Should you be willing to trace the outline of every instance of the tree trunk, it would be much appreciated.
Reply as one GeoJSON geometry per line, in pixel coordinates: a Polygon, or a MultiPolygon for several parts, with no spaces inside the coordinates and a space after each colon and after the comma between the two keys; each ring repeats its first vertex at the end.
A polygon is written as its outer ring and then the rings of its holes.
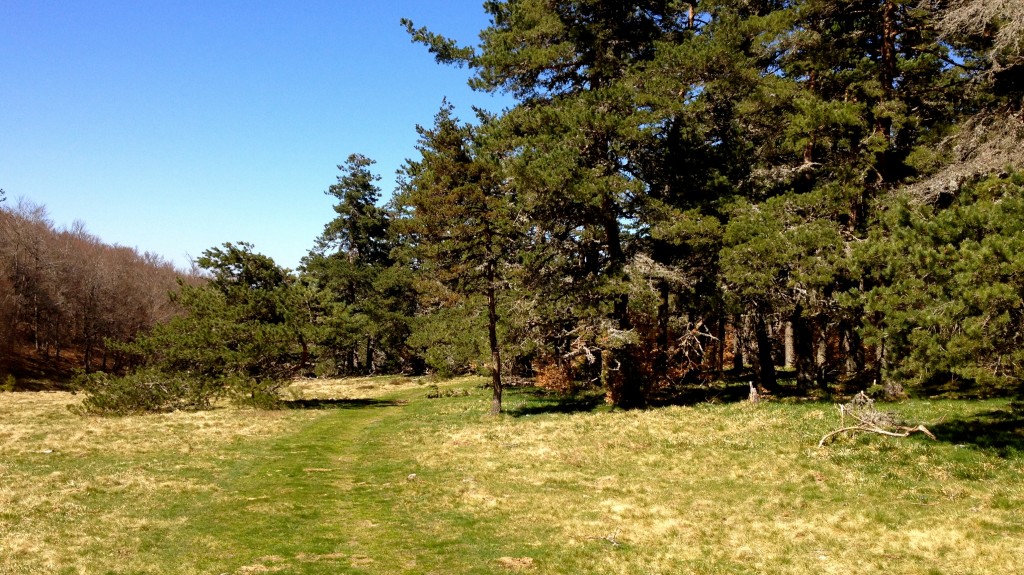
{"type": "Polygon", "coordinates": [[[883,384],[884,378],[887,374],[886,355],[885,342],[883,338],[877,345],[875,349],[875,381],[879,384],[883,384]]]}
{"type": "Polygon", "coordinates": [[[715,370],[719,379],[723,377],[726,331],[726,323],[724,318],[719,317],[717,323],[717,342],[715,364],[715,370]]]}
{"type": "Polygon", "coordinates": [[[668,368],[669,322],[669,286],[667,282],[662,281],[659,285],[659,289],[660,301],[657,312],[658,316],[658,348],[656,352],[656,357],[654,369],[654,374],[656,378],[662,379],[666,377],[668,368]]]}
{"type": "MultiPolygon", "coordinates": [[[[785,336],[784,343],[785,347],[784,360],[784,367],[788,369],[794,368],[796,364],[795,353],[795,324],[799,311],[794,311],[794,317],[785,323],[785,336]]],[[[797,310],[800,309],[798,305],[797,310]]]]}
{"type": "Polygon", "coordinates": [[[737,372],[743,371],[744,365],[744,321],[742,315],[736,314],[733,319],[733,333],[734,337],[733,346],[733,369],[737,372]]]}
{"type": "Polygon", "coordinates": [[[372,346],[373,342],[373,338],[371,335],[367,335],[365,347],[365,363],[364,370],[365,374],[369,375],[373,373],[373,350],[372,346]]]}
{"type": "Polygon", "coordinates": [[[304,375],[306,372],[306,366],[308,365],[309,357],[309,353],[308,344],[303,334],[299,332],[298,339],[302,349],[300,359],[299,372],[304,375]]]}
{"type": "Polygon", "coordinates": [[[90,373],[91,371],[92,355],[93,347],[91,339],[87,338],[85,345],[83,365],[85,373],[90,373]]]}
{"type": "Polygon", "coordinates": [[[798,388],[802,392],[807,392],[813,384],[815,377],[813,350],[813,335],[808,320],[803,314],[802,306],[797,305],[791,318],[791,323],[793,330],[794,360],[798,388]]]}
{"type": "Polygon", "coordinates": [[[845,321],[841,329],[842,343],[842,347],[844,358],[844,375],[848,378],[856,378],[861,372],[863,368],[863,356],[859,337],[854,327],[848,322],[845,321]]]}
{"type": "Polygon", "coordinates": [[[777,377],[772,352],[772,344],[764,314],[760,312],[754,312],[754,333],[757,349],[755,356],[756,363],[755,367],[758,381],[761,386],[767,390],[773,392],[778,390],[777,377]]]}
{"type": "Polygon", "coordinates": [[[820,385],[824,386],[829,369],[828,346],[828,333],[827,326],[824,321],[818,322],[817,346],[815,352],[815,358],[816,374],[820,385]]]}
{"type": "MultiPolygon", "coordinates": [[[[496,306],[496,291],[495,287],[496,265],[492,257],[487,264],[487,294],[488,316],[488,338],[491,355],[491,375],[492,397],[491,414],[497,415],[501,412],[502,402],[501,359],[497,336],[497,330],[498,316],[496,306]]],[[[488,237],[488,244],[490,247],[490,241],[488,237]]]]}
{"type": "MultiPolygon", "coordinates": [[[[626,344],[615,350],[606,350],[608,357],[603,356],[603,360],[611,360],[603,363],[602,376],[610,400],[616,406],[628,409],[644,406],[645,400],[641,383],[634,365],[637,351],[634,345],[626,344]],[[615,369],[609,368],[614,363],[615,369]]],[[[608,249],[608,273],[610,278],[622,279],[626,262],[621,243],[621,230],[617,214],[610,197],[605,197],[603,204],[604,216],[603,226],[608,249]]],[[[613,299],[612,319],[620,330],[626,331],[632,328],[628,314],[629,300],[629,293],[622,293],[613,299]]]]}

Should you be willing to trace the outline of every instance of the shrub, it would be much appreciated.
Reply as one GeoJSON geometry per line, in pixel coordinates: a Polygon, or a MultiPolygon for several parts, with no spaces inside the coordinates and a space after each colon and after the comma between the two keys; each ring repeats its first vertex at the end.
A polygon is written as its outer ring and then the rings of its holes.
{"type": "Polygon", "coordinates": [[[560,365],[553,363],[540,366],[536,369],[536,386],[563,395],[570,395],[578,390],[577,382],[575,380],[572,367],[568,365],[560,365]]]}
{"type": "Polygon", "coordinates": [[[85,393],[86,399],[75,409],[78,413],[110,416],[183,410],[195,410],[208,409],[212,401],[221,391],[222,387],[214,382],[182,375],[171,375],[153,370],[144,370],[125,376],[113,376],[102,372],[77,375],[73,382],[73,389],[85,393]]]}
{"type": "Polygon", "coordinates": [[[225,387],[232,402],[237,405],[261,409],[280,409],[283,405],[283,399],[280,394],[281,388],[285,386],[287,382],[280,380],[259,380],[237,376],[231,376],[225,382],[225,387]]]}

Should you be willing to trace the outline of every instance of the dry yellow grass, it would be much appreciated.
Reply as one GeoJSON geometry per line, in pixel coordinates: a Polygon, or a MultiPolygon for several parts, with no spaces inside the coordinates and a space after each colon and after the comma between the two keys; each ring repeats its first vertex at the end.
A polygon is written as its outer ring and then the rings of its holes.
{"type": "MultiPolygon", "coordinates": [[[[424,377],[415,378],[398,376],[371,376],[354,378],[334,379],[297,379],[284,391],[285,395],[306,399],[374,399],[401,392],[425,388],[428,384],[428,379],[424,377]]],[[[447,381],[443,385],[450,386],[458,385],[463,379],[447,381]]]]}
{"type": "MultiPolygon", "coordinates": [[[[78,405],[83,397],[63,392],[46,393],[0,393],[0,575],[76,572],[90,573],[84,566],[131,564],[145,572],[152,571],[132,556],[146,533],[183,527],[182,517],[163,518],[148,512],[202,495],[224,500],[236,495],[224,492],[220,481],[230,467],[246,454],[240,447],[287,435],[325,415],[317,410],[260,411],[223,405],[214,410],[121,417],[80,416],[68,408],[78,405]],[[112,556],[88,561],[88,555],[112,556]]],[[[423,382],[408,378],[362,378],[339,380],[297,380],[288,395],[309,399],[376,399],[385,394],[420,388],[423,382]]],[[[266,497],[249,504],[250,512],[261,513],[260,505],[278,512],[289,504],[266,497]]],[[[282,566],[257,562],[238,572],[278,571],[282,566]]],[[[320,561],[338,560],[339,556],[311,554],[305,559],[320,561]]],[[[309,473],[329,474],[333,469],[308,468],[309,473]]],[[[345,556],[347,561],[359,563],[362,559],[345,556]]]]}
{"type": "MultiPolygon", "coordinates": [[[[446,491],[440,507],[475,515],[481,523],[500,515],[504,534],[531,534],[544,525],[548,540],[526,541],[539,547],[558,545],[563,556],[593,555],[595,546],[604,546],[607,561],[586,568],[591,573],[676,573],[680,572],[831,573],[1010,573],[1024,566],[1024,545],[1020,511],[993,503],[993,490],[1024,504],[1021,460],[1007,464],[1000,476],[1009,482],[958,480],[931,445],[892,439],[819,450],[815,442],[829,427],[830,408],[794,409],[781,406],[734,405],[667,408],[653,411],[481,420],[431,431],[416,459],[420,466],[459,481],[446,491]],[[894,466],[880,477],[873,470],[889,464],[894,466]],[[620,560],[626,548],[632,560],[620,560]]],[[[536,564],[536,572],[569,573],[569,566],[536,564]]]]}

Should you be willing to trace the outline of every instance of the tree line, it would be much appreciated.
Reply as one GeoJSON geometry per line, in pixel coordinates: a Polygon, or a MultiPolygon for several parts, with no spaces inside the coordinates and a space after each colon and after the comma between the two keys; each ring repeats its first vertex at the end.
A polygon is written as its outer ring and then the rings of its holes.
{"type": "Polygon", "coordinates": [[[74,370],[120,370],[131,362],[114,344],[129,341],[180,312],[169,297],[181,272],[159,257],[127,247],[107,245],[87,231],[80,221],[67,228],[56,228],[48,216],[45,207],[23,200],[9,206],[0,194],[0,290],[0,374],[46,376],[74,370]]]}
{"type": "Polygon", "coordinates": [[[684,387],[750,369],[751,380],[768,393],[831,393],[891,381],[922,392],[1019,393],[1024,356],[1024,257],[1022,253],[1024,97],[1024,4],[1010,0],[643,0],[494,0],[482,4],[491,21],[471,47],[404,20],[403,25],[440,63],[468,67],[476,90],[511,94],[516,104],[496,114],[475,109],[467,122],[445,101],[431,126],[420,126],[416,152],[400,171],[398,190],[384,206],[372,160],[354,153],[331,188],[336,213],[294,275],[242,243],[211,249],[199,262],[214,279],[182,294],[189,313],[156,330],[161,339],[140,355],[169,369],[271,382],[288,373],[343,374],[396,371],[489,372],[496,411],[501,407],[502,376],[528,376],[560,390],[599,383],[616,406],[640,407],[669,399],[684,387]],[[211,333],[200,358],[172,342],[186,333],[211,333]],[[238,331],[211,327],[226,319],[238,331]]]}

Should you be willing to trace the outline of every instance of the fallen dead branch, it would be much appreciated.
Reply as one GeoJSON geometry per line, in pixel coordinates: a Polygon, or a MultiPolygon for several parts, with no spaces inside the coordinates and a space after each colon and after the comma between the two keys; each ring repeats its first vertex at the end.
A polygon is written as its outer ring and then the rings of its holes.
{"type": "Polygon", "coordinates": [[[823,447],[827,440],[836,435],[846,432],[866,432],[895,437],[907,437],[912,434],[918,432],[923,433],[932,439],[936,439],[934,435],[923,425],[919,425],[911,428],[905,428],[901,431],[890,431],[864,425],[858,425],[842,428],[831,432],[823,437],[819,443],[819,447],[823,447]]]}
{"type": "Polygon", "coordinates": [[[893,437],[907,437],[915,433],[922,433],[935,441],[936,437],[922,424],[911,426],[902,421],[895,413],[879,411],[874,407],[874,401],[862,392],[857,394],[849,403],[838,406],[841,418],[841,427],[823,436],[818,445],[822,448],[828,440],[838,435],[849,432],[873,433],[893,437]],[[855,425],[846,426],[846,419],[848,415],[857,421],[855,425]]]}

